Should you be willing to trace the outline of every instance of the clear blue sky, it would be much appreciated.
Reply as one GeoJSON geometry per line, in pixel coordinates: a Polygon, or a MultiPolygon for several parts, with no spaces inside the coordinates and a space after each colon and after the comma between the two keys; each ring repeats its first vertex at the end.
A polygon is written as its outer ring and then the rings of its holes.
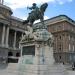
{"type": "Polygon", "coordinates": [[[62,14],[64,14],[68,16],[74,20],[75,20],[75,0],[71,1],[73,2],[68,3],[68,2],[61,5],[57,3],[57,4],[54,5],[49,3],[49,5],[46,13],[47,15],[47,16],[51,17],[56,16],[62,14]]]}
{"type": "Polygon", "coordinates": [[[72,19],[75,20],[75,0],[5,0],[4,3],[6,5],[12,8],[13,14],[14,16],[19,18],[26,19],[26,17],[27,17],[29,12],[31,11],[29,10],[27,10],[27,6],[31,6],[33,2],[34,4],[34,1],[37,5],[39,7],[42,3],[47,2],[48,3],[48,7],[45,13],[45,18],[47,19],[48,17],[48,19],[62,14],[66,15],[72,19]]]}

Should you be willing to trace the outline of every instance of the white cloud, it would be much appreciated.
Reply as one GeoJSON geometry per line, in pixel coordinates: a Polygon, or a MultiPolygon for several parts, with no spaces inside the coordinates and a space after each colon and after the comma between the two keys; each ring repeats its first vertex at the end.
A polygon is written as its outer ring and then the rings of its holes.
{"type": "Polygon", "coordinates": [[[28,6],[31,6],[33,2],[34,4],[34,2],[38,4],[39,4],[47,2],[56,3],[63,4],[67,2],[72,2],[74,0],[5,0],[5,5],[7,5],[13,9],[22,8],[24,8],[28,6]]]}
{"type": "Polygon", "coordinates": [[[68,2],[72,2],[74,0],[57,0],[55,1],[61,5],[68,2]]]}
{"type": "Polygon", "coordinates": [[[5,0],[5,5],[7,5],[13,9],[20,8],[24,8],[28,6],[29,6],[33,5],[31,4],[35,2],[35,3],[40,4],[46,2],[54,2],[56,0],[5,0]]]}
{"type": "Polygon", "coordinates": [[[27,16],[23,17],[21,16],[20,18],[24,20],[28,19],[27,18],[27,16]]]}
{"type": "Polygon", "coordinates": [[[44,16],[44,20],[45,20],[50,18],[48,16],[44,16]]]}
{"type": "MultiPolygon", "coordinates": [[[[44,16],[44,20],[46,20],[50,18],[48,16],[44,16]]],[[[37,20],[33,23],[37,23],[41,21],[40,20],[37,20]]]]}

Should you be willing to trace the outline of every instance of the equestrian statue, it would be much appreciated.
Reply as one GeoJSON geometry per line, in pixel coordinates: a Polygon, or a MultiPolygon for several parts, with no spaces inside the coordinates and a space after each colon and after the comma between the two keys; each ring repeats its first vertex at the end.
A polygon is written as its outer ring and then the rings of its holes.
{"type": "Polygon", "coordinates": [[[28,24],[29,22],[32,26],[35,21],[36,20],[40,19],[41,22],[44,23],[44,13],[48,5],[47,3],[42,4],[39,9],[36,4],[37,3],[33,3],[33,6],[32,7],[28,7],[28,9],[32,10],[29,14],[28,18],[26,19],[28,20],[23,21],[23,24],[28,24]]]}

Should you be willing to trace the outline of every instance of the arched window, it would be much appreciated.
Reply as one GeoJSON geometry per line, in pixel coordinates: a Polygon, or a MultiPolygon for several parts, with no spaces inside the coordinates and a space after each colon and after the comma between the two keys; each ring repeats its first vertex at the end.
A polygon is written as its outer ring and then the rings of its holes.
{"type": "Polygon", "coordinates": [[[8,52],[8,56],[13,56],[13,53],[12,52],[8,52]]]}

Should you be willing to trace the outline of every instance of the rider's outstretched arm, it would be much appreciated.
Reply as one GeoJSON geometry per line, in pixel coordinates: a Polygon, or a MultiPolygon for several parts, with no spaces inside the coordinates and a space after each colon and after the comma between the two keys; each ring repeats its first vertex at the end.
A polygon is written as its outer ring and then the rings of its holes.
{"type": "Polygon", "coordinates": [[[32,10],[33,8],[32,7],[28,7],[28,9],[32,10]]]}

